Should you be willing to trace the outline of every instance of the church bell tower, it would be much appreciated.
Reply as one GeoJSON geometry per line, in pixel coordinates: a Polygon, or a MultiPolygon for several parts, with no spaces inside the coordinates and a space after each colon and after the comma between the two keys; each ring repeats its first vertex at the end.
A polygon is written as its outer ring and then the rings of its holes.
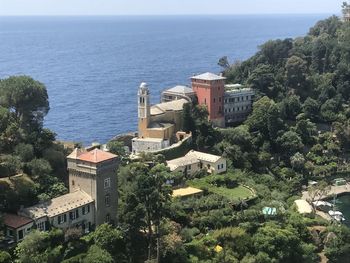
{"type": "Polygon", "coordinates": [[[146,132],[147,129],[149,124],[150,118],[150,95],[149,90],[147,84],[143,82],[140,86],[138,92],[138,137],[140,138],[147,137],[146,132]]]}

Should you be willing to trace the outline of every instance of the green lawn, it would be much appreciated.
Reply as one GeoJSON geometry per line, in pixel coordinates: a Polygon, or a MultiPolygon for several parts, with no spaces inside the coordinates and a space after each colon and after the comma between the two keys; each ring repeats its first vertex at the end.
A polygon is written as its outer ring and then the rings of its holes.
{"type": "Polygon", "coordinates": [[[197,188],[203,189],[207,189],[210,193],[212,193],[223,196],[229,199],[229,200],[250,199],[255,197],[255,192],[254,194],[251,190],[244,186],[240,185],[234,188],[229,188],[222,186],[216,186],[212,184],[210,184],[208,179],[215,177],[213,176],[209,176],[204,178],[192,180],[187,182],[190,186],[197,188]]]}

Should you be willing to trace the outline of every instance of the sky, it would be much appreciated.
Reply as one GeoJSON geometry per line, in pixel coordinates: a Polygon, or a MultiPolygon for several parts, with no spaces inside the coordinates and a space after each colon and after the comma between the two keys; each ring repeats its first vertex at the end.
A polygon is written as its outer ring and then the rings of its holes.
{"type": "Polygon", "coordinates": [[[341,3],[345,0],[245,0],[0,0],[0,15],[98,15],[163,15],[216,14],[339,14],[341,3]]]}

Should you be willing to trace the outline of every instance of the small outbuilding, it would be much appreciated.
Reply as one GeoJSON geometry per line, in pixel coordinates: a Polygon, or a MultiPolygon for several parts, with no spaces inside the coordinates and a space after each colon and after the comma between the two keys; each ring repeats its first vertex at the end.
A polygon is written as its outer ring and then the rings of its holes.
{"type": "Polygon", "coordinates": [[[181,188],[174,190],[173,191],[172,197],[180,197],[180,198],[193,196],[197,196],[202,194],[203,192],[203,190],[191,187],[184,187],[186,188],[181,188]]]}
{"type": "Polygon", "coordinates": [[[34,224],[34,222],[31,218],[17,215],[15,214],[4,214],[3,219],[4,224],[6,229],[5,232],[6,237],[13,240],[15,242],[21,241],[30,231],[32,228],[34,224]]]}
{"type": "Polygon", "coordinates": [[[300,214],[311,214],[313,210],[311,205],[306,201],[301,199],[297,200],[294,201],[294,202],[296,205],[297,209],[300,214]]]}

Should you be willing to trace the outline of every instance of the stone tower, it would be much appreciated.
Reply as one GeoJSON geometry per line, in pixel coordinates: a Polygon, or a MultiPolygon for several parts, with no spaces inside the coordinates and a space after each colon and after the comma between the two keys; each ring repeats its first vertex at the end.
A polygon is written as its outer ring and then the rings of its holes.
{"type": "Polygon", "coordinates": [[[150,95],[148,87],[146,83],[141,83],[141,84],[138,91],[138,137],[141,138],[146,137],[145,133],[149,124],[150,120],[150,106],[151,108],[150,101],[150,95]]]}
{"type": "Polygon", "coordinates": [[[113,154],[97,149],[86,151],[80,149],[76,149],[67,157],[69,176],[69,189],[71,193],[78,189],[82,190],[92,197],[94,200],[95,225],[97,226],[106,222],[112,223],[112,224],[116,222],[118,198],[117,189],[117,175],[116,173],[119,165],[119,161],[117,156],[113,154]]]}
{"type": "Polygon", "coordinates": [[[220,76],[212,73],[207,72],[207,73],[202,74],[191,77],[192,89],[196,93],[198,100],[198,104],[206,106],[209,114],[208,118],[215,126],[220,127],[225,127],[224,107],[225,81],[225,77],[220,76]]]}

